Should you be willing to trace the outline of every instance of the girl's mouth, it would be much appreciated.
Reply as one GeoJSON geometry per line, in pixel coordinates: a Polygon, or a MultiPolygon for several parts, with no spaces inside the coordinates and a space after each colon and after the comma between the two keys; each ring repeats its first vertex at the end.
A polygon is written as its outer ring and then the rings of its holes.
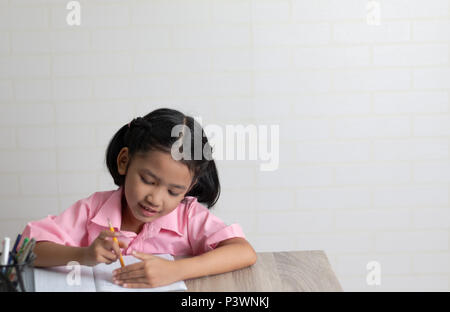
{"type": "Polygon", "coordinates": [[[150,208],[147,208],[143,206],[140,203],[139,206],[141,209],[142,213],[146,216],[150,217],[155,215],[156,213],[157,215],[157,211],[154,210],[150,208]]]}

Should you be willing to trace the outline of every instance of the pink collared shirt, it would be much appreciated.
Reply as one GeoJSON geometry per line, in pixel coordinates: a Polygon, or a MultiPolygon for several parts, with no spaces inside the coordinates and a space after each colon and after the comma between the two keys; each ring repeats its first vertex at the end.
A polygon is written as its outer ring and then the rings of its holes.
{"type": "MultiPolygon", "coordinates": [[[[210,213],[208,209],[197,201],[197,197],[187,196],[186,203],[181,203],[170,213],[159,218],[152,222],[145,224],[141,232],[137,234],[129,231],[120,231],[124,235],[118,238],[128,244],[128,248],[122,250],[122,254],[129,255],[134,250],[145,253],[154,254],[168,253],[172,255],[188,255],[195,256],[214,249],[218,243],[229,238],[239,237],[246,238],[239,224],[227,225],[217,217],[210,213]]],[[[107,218],[111,220],[113,227],[120,230],[121,224],[121,201],[123,186],[113,191],[96,192],[87,198],[79,200],[58,216],[51,215],[41,220],[28,223],[22,234],[22,240],[26,237],[33,238],[37,241],[48,241],[68,246],[81,247],[87,247],[95,240],[101,231],[109,229],[107,218]]]]}

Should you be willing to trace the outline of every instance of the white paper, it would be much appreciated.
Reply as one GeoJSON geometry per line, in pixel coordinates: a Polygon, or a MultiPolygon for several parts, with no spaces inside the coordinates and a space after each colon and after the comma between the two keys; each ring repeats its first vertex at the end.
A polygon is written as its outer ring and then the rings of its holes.
{"type": "MultiPolygon", "coordinates": [[[[35,288],[35,292],[51,292],[55,291],[62,292],[137,292],[154,292],[177,291],[187,291],[184,281],[179,281],[169,285],[152,288],[125,288],[115,284],[112,281],[112,271],[120,267],[120,260],[108,265],[103,263],[91,267],[82,265],[77,268],[62,266],[47,268],[34,268],[35,288]],[[78,280],[74,274],[78,274],[75,270],[78,270],[80,278],[78,280]]],[[[122,256],[126,265],[132,264],[141,261],[133,256],[122,256]]],[[[154,255],[173,261],[173,257],[169,254],[158,254],[154,255]]]]}
{"type": "Polygon", "coordinates": [[[80,266],[78,271],[80,275],[78,281],[73,274],[77,274],[75,267],[67,268],[64,266],[56,266],[58,267],[44,268],[34,268],[35,292],[96,292],[92,267],[86,266],[80,266]]]}
{"type": "MultiPolygon", "coordinates": [[[[117,261],[113,263],[108,265],[103,263],[94,266],[93,271],[95,282],[95,286],[98,292],[125,292],[129,291],[134,292],[155,292],[178,291],[185,291],[188,289],[183,281],[179,281],[169,285],[159,287],[149,288],[125,288],[119,285],[114,284],[112,280],[112,271],[116,269],[121,267],[120,263],[121,262],[117,261]]],[[[135,263],[142,261],[132,256],[123,256],[123,258],[125,265],[129,265],[135,263]]],[[[154,256],[158,256],[168,260],[173,260],[173,257],[169,254],[158,254],[154,256]]]]}

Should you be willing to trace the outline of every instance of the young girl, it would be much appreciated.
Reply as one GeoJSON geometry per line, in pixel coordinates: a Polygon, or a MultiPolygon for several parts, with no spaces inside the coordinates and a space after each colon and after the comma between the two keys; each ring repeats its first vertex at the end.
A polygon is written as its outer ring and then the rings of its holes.
{"type": "Polygon", "coordinates": [[[118,189],[113,191],[97,192],[87,198],[79,200],[58,216],[51,215],[39,221],[28,223],[21,237],[33,237],[37,242],[34,252],[37,256],[35,266],[41,267],[65,265],[71,261],[77,261],[81,264],[91,266],[101,263],[111,263],[118,260],[120,252],[124,255],[133,255],[143,261],[113,271],[114,282],[125,287],[137,288],[162,286],[181,280],[231,271],[252,265],[257,261],[255,251],[245,239],[244,233],[238,223],[227,226],[199,202],[206,203],[209,209],[217,202],[220,192],[220,185],[214,160],[209,157],[194,157],[195,139],[194,128],[201,129],[201,151],[211,148],[201,126],[193,118],[175,110],[163,108],[158,109],[123,126],[112,138],[106,152],[106,164],[118,189]],[[180,138],[172,135],[172,129],[179,124],[190,129],[190,137],[183,132],[185,142],[190,142],[190,148],[191,158],[176,160],[172,157],[172,147],[180,138]],[[168,253],[174,255],[188,255],[192,257],[170,261],[151,255],[160,253],[168,253]],[[108,218],[117,232],[113,234],[109,229],[108,218]],[[119,245],[112,240],[113,235],[118,237],[119,245]]]}

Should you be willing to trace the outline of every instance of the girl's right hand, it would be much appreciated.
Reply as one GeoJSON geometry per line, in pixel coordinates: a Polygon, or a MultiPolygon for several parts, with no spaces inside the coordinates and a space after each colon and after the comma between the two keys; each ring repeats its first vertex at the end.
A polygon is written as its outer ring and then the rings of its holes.
{"type": "Polygon", "coordinates": [[[99,263],[103,263],[110,264],[118,260],[120,253],[120,248],[126,248],[127,244],[123,242],[119,241],[119,245],[113,241],[112,237],[119,237],[121,233],[115,232],[114,233],[109,230],[103,230],[99,235],[91,244],[90,246],[85,249],[85,265],[93,266],[99,263]]]}

